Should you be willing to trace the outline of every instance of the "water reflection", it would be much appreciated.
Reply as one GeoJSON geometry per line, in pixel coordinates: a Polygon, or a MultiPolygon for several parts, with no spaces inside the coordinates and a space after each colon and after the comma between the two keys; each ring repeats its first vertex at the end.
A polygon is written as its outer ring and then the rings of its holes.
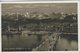
{"type": "Polygon", "coordinates": [[[61,35],[58,41],[56,48],[56,50],[61,51],[65,50],[63,51],[67,50],[66,51],[68,50],[70,51],[74,50],[78,50],[78,40],[77,42],[78,38],[77,35],[61,35]]]}
{"type": "Polygon", "coordinates": [[[34,35],[28,34],[24,34],[26,35],[13,35],[9,36],[5,35],[2,36],[2,47],[5,48],[34,48],[38,46],[40,43],[41,45],[41,43],[44,39],[45,35],[38,35],[32,34],[34,35]]]}
{"type": "MultiPolygon", "coordinates": [[[[2,37],[2,47],[5,48],[26,48],[25,51],[28,51],[26,49],[32,50],[32,49],[37,47],[38,46],[43,42],[46,37],[49,37],[49,35],[35,34],[26,34],[22,35],[14,35],[10,36],[4,35],[2,37]]],[[[54,50],[59,51],[65,51],[70,50],[68,51],[72,50],[70,51],[74,50],[78,50],[78,36],[76,35],[67,35],[62,34],[58,36],[60,37],[59,38],[58,41],[56,45],[56,49],[54,50]]]]}

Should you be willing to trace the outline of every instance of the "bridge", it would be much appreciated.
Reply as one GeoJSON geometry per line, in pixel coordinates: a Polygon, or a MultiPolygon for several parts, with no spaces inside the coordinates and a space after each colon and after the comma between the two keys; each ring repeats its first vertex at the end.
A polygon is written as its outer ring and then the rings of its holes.
{"type": "Polygon", "coordinates": [[[46,37],[44,41],[38,46],[37,47],[32,49],[34,51],[43,51],[41,50],[46,51],[52,51],[56,48],[56,44],[59,38],[58,34],[54,33],[52,34],[51,35],[51,36],[46,37]]]}

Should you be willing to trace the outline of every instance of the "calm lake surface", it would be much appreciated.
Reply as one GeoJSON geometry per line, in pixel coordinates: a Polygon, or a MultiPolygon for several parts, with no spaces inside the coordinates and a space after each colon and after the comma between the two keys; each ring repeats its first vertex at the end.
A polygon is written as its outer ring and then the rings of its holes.
{"type": "Polygon", "coordinates": [[[56,48],[57,51],[61,51],[68,50],[70,51],[75,50],[73,51],[78,50],[78,39],[77,35],[62,35],[60,36],[59,37],[58,42],[56,48]]]}
{"type": "Polygon", "coordinates": [[[42,44],[40,43],[44,40],[47,35],[45,36],[46,35],[41,36],[43,35],[30,35],[24,34],[26,35],[14,35],[10,37],[6,36],[8,35],[3,35],[2,38],[2,47],[5,48],[34,48],[38,46],[40,44],[42,44]]]}
{"type": "MultiPolygon", "coordinates": [[[[40,44],[41,44],[42,41],[47,37],[49,36],[47,35],[38,36],[40,35],[36,36],[38,35],[29,35],[25,34],[27,35],[14,35],[10,37],[6,36],[8,35],[3,35],[2,38],[2,47],[5,48],[34,48],[38,46],[40,44]]],[[[74,50],[78,50],[78,44],[77,35],[70,35],[72,36],[68,35],[60,35],[56,46],[56,51],[59,51],[70,50],[68,51],[72,50],[70,51],[74,50]]]]}

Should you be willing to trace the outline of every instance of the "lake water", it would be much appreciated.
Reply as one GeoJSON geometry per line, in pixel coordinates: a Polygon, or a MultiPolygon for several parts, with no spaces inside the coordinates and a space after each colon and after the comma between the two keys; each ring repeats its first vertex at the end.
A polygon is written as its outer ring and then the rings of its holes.
{"type": "Polygon", "coordinates": [[[77,35],[61,35],[63,36],[59,36],[58,42],[56,48],[57,51],[62,51],[66,50],[73,51],[74,49],[74,51],[78,50],[78,39],[77,35]]]}
{"type": "Polygon", "coordinates": [[[46,35],[47,36],[43,35],[30,35],[27,34],[23,35],[13,35],[9,37],[10,36],[4,35],[2,37],[2,46],[4,49],[5,51],[5,48],[16,48],[20,49],[21,48],[25,49],[34,48],[38,46],[40,43],[41,45],[41,42],[48,36],[46,35]]]}
{"type": "MultiPolygon", "coordinates": [[[[41,44],[42,41],[47,37],[49,36],[47,35],[29,35],[25,34],[27,35],[15,35],[8,37],[10,36],[3,35],[2,38],[2,46],[4,49],[5,51],[5,48],[13,48],[11,49],[16,48],[20,49],[21,48],[26,49],[27,48],[28,49],[37,47],[40,43],[41,44]]],[[[78,40],[77,35],[60,35],[56,46],[56,51],[72,50],[70,51],[74,50],[78,50],[78,42],[77,38],[78,40]]]]}

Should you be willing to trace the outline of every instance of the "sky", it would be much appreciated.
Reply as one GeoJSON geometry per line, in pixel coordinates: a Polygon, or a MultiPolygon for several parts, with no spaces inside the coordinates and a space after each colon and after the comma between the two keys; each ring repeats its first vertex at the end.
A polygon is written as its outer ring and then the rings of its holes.
{"type": "Polygon", "coordinates": [[[14,3],[13,4],[9,3],[5,3],[5,5],[3,2],[2,7],[2,14],[9,13],[20,13],[25,14],[27,12],[32,13],[30,12],[34,12],[47,13],[57,12],[61,13],[59,12],[70,13],[68,14],[73,13],[77,13],[77,4],[75,3],[26,3],[28,4],[24,3],[16,3],[18,4],[14,3]]]}

